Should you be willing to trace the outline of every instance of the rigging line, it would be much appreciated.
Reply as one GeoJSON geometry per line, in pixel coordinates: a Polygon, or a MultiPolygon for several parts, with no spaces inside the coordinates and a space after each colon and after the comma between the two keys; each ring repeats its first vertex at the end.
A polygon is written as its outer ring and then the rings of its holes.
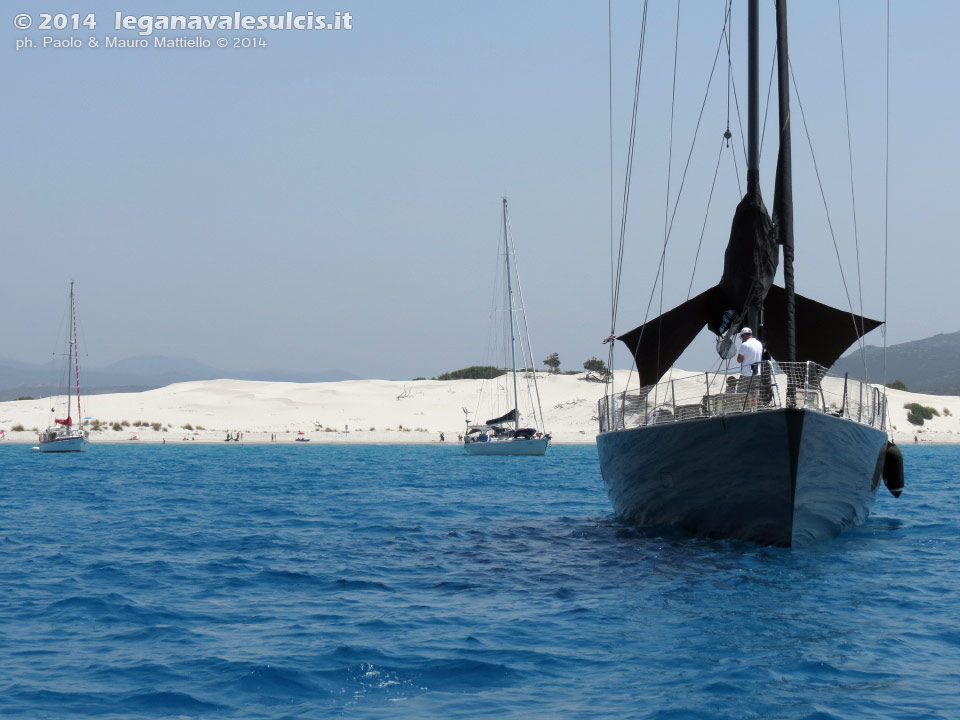
{"type": "Polygon", "coordinates": [[[776,64],[776,59],[777,55],[775,42],[773,55],[771,63],[771,69],[768,84],[768,91],[765,106],[763,125],[760,136],[760,143],[759,154],[762,158],[762,154],[769,111],[770,107],[770,100],[772,92],[772,86],[776,64]]]}
{"type": "Polygon", "coordinates": [[[672,166],[673,144],[675,121],[675,106],[677,79],[677,68],[681,1],[677,0],[677,9],[675,27],[675,40],[673,62],[671,98],[671,109],[668,146],[668,159],[664,224],[664,243],[666,243],[669,236],[670,200],[670,195],[672,175],[672,166]]]}
{"type": "MultiPolygon", "coordinates": [[[[744,138],[743,123],[739,108],[739,101],[736,90],[736,85],[735,76],[732,71],[732,1],[728,12],[727,25],[729,25],[726,37],[728,72],[728,80],[729,88],[732,88],[734,100],[734,107],[737,113],[738,128],[739,128],[741,140],[741,145],[744,155],[743,161],[745,166],[747,164],[746,147],[746,142],[744,138]]],[[[728,119],[728,129],[729,127],[729,117],[728,119]]]]}
{"type": "MultiPolygon", "coordinates": [[[[643,58],[645,47],[645,37],[648,12],[649,0],[645,0],[641,25],[640,47],[639,47],[630,135],[628,146],[628,160],[625,180],[618,253],[614,301],[611,320],[611,335],[615,334],[616,317],[618,312],[620,285],[621,286],[625,248],[626,227],[635,143],[636,123],[643,58]]],[[[626,383],[629,385],[630,375],[626,383]]],[[[635,359],[632,367],[635,367],[635,359]]]]}
{"type": "MultiPolygon", "coordinates": [[[[665,272],[665,256],[673,223],[675,218],[687,174],[701,123],[720,52],[723,45],[724,35],[726,31],[726,18],[725,25],[721,33],[714,59],[694,133],[681,182],[681,186],[678,192],[677,202],[674,207],[670,228],[666,235],[659,262],[657,272],[648,302],[644,317],[644,325],[646,325],[653,299],[656,294],[656,290],[659,282],[661,290],[661,315],[662,313],[662,302],[663,284],[660,272],[665,272]]],[[[644,330],[642,328],[638,342],[642,339],[644,330]]],[[[659,357],[659,334],[658,336],[658,359],[659,357]]]]}
{"type": "MultiPolygon", "coordinates": [[[[663,298],[665,282],[665,272],[666,250],[669,239],[670,227],[670,198],[672,174],[672,160],[674,139],[675,107],[677,76],[681,0],[677,0],[677,7],[675,29],[675,39],[672,78],[671,108],[668,149],[668,159],[664,223],[664,247],[661,257],[658,272],[660,279],[659,314],[663,314],[663,298]]],[[[657,370],[659,374],[659,364],[662,336],[662,323],[658,327],[657,350],[657,370]]],[[[682,185],[675,206],[675,213],[682,191],[682,185]]]]}
{"type": "MultiPolygon", "coordinates": [[[[609,227],[610,275],[611,306],[613,308],[615,288],[614,237],[614,176],[613,131],[612,68],[612,0],[608,0],[608,112],[609,146],[609,227]]],[[[613,356],[615,343],[611,343],[609,348],[608,367],[613,367],[613,356]]],[[[614,391],[612,373],[609,382],[609,393],[614,391]]],[[[611,336],[615,330],[611,328],[611,336]]]]}
{"type": "Polygon", "coordinates": [[[796,96],[801,118],[812,159],[824,208],[830,234],[833,244],[849,309],[851,314],[851,319],[858,336],[858,342],[862,352],[864,347],[864,341],[856,321],[849,289],[841,260],[835,232],[833,226],[821,177],[813,148],[811,136],[806,121],[798,86],[792,67],[792,63],[788,57],[788,67],[796,96]]]}
{"type": "MultiPolygon", "coordinates": [[[[887,380],[886,369],[887,324],[888,250],[889,203],[889,128],[890,106],[890,0],[887,0],[886,17],[886,79],[885,118],[885,184],[884,207],[884,285],[883,326],[882,330],[883,344],[882,382],[885,389],[887,380]]],[[[883,394],[886,396],[886,389],[883,394]]]]}
{"type": "Polygon", "coordinates": [[[699,256],[701,249],[713,196],[719,169],[722,160],[724,147],[727,138],[722,138],[709,195],[696,253],[686,300],[689,300],[692,293],[692,288],[698,263],[699,256]]]}
{"type": "MultiPolygon", "coordinates": [[[[494,292],[491,298],[487,324],[488,330],[484,355],[484,362],[492,362],[496,367],[506,366],[506,361],[501,366],[500,359],[500,343],[506,330],[502,328],[502,313],[500,304],[504,289],[501,271],[503,264],[501,257],[502,235],[502,217],[498,212],[497,227],[497,252],[495,256],[494,272],[492,285],[494,292]]],[[[494,409],[498,409],[498,381],[495,377],[482,380],[480,390],[477,396],[474,414],[478,419],[485,404],[491,402],[494,409]],[[492,396],[492,400],[488,401],[486,396],[492,396]]],[[[507,348],[503,348],[504,354],[507,348]]]]}
{"type": "MultiPolygon", "coordinates": [[[[664,248],[661,257],[661,265],[665,264],[665,253],[667,244],[671,235],[677,212],[692,158],[706,106],[715,71],[726,32],[726,25],[722,31],[705,91],[689,152],[686,161],[677,197],[670,220],[669,228],[665,237],[664,248]]],[[[714,189],[711,188],[711,196],[714,189]]],[[[661,279],[661,289],[663,284],[661,279]]]]}
{"type": "Polygon", "coordinates": [[[723,32],[722,32],[708,80],[690,148],[686,161],[676,201],[674,205],[670,220],[669,229],[665,238],[665,244],[672,233],[672,229],[676,216],[687,176],[698,136],[708,98],[720,52],[723,44],[723,32]]]}
{"type": "MultiPolygon", "coordinates": [[[[519,263],[508,214],[507,219],[508,242],[514,259],[513,272],[517,287],[517,292],[520,303],[520,319],[522,320],[521,353],[525,366],[529,365],[529,368],[533,375],[533,383],[536,396],[536,406],[537,410],[534,414],[534,420],[537,421],[537,413],[539,413],[539,428],[545,432],[541,402],[536,376],[536,368],[534,364],[532,345],[525,310],[525,304],[520,280],[519,263]],[[523,342],[524,336],[526,340],[526,348],[523,342]]],[[[527,382],[527,394],[532,409],[534,405],[529,384],[527,382]]]]}
{"type": "Polygon", "coordinates": [[[739,164],[736,157],[736,152],[734,147],[727,145],[730,152],[731,159],[737,181],[739,197],[743,198],[744,192],[742,186],[742,180],[739,173],[739,164]]]}
{"type": "Polygon", "coordinates": [[[640,81],[642,73],[642,65],[645,46],[645,34],[649,0],[645,0],[641,26],[641,34],[635,81],[635,88],[628,148],[628,154],[621,213],[621,222],[614,297],[611,312],[611,334],[615,333],[615,326],[618,309],[620,288],[622,276],[627,216],[631,183],[638,109],[640,81]]]}
{"type": "MultiPolygon", "coordinates": [[[[859,300],[859,312],[862,317],[864,312],[862,284],[862,277],[860,265],[859,242],[854,183],[854,173],[850,121],[847,80],[845,64],[845,58],[840,0],[837,0],[838,26],[840,44],[841,64],[844,92],[844,103],[846,127],[848,146],[848,158],[850,173],[850,185],[857,275],[859,300]]],[[[864,370],[864,381],[869,382],[865,352],[861,352],[864,370]]]]}
{"type": "Polygon", "coordinates": [[[726,36],[725,35],[728,59],[727,64],[727,82],[726,105],[726,129],[729,133],[730,121],[730,99],[732,79],[732,64],[730,58],[730,32],[728,26],[730,22],[730,16],[732,9],[732,0],[728,0],[725,12],[724,25],[726,36]]]}

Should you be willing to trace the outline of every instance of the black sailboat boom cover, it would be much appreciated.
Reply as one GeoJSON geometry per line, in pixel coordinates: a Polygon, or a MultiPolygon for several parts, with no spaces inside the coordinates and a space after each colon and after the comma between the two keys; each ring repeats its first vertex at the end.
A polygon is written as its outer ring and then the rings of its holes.
{"type": "Polygon", "coordinates": [[[515,408],[504,415],[494,419],[487,420],[485,424],[489,426],[493,426],[503,424],[510,422],[515,422],[517,419],[517,409],[515,408]]]}

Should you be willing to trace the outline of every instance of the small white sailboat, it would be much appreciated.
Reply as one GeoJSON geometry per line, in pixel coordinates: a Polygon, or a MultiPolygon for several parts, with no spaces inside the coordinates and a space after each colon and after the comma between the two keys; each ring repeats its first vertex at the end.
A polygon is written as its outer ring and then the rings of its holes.
{"type": "Polygon", "coordinates": [[[504,392],[496,393],[506,405],[500,404],[499,412],[510,407],[510,410],[482,424],[472,424],[469,418],[469,411],[465,408],[466,431],[464,437],[464,449],[470,455],[545,455],[552,437],[543,428],[543,419],[522,293],[515,261],[511,267],[511,253],[516,258],[512,235],[510,231],[507,199],[503,197],[503,235],[506,278],[507,322],[505,327],[506,343],[509,347],[511,369],[508,374],[487,382],[500,386],[504,392]],[[525,369],[518,373],[516,351],[519,343],[525,369]],[[520,373],[526,390],[523,397],[520,392],[520,373]],[[515,308],[514,283],[519,301],[519,309],[515,308]],[[521,416],[521,404],[526,404],[526,412],[521,416]],[[507,379],[506,383],[500,384],[503,379],[507,379]]]}
{"type": "Polygon", "coordinates": [[[41,452],[81,452],[87,449],[89,442],[89,434],[84,427],[84,421],[80,405],[80,377],[77,338],[76,307],[73,282],[70,282],[70,319],[66,374],[65,417],[57,418],[59,413],[56,406],[50,410],[54,416],[54,423],[40,434],[37,449],[41,452]],[[72,414],[74,402],[74,395],[76,400],[76,421],[72,414]]]}

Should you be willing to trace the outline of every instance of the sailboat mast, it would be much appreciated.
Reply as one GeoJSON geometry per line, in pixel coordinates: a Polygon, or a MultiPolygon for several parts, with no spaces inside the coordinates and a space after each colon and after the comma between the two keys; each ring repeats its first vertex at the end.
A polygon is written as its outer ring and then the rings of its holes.
{"type": "Polygon", "coordinates": [[[748,193],[759,190],[759,33],[759,0],[749,0],[748,5],[748,133],[747,166],[748,193]]]}
{"type": "MultiPolygon", "coordinates": [[[[77,328],[74,289],[74,284],[71,280],[70,289],[71,323],[72,327],[71,356],[71,364],[73,364],[75,372],[76,390],[78,413],[78,423],[82,425],[82,417],[80,405],[80,392],[79,363],[77,343],[77,328]]],[[[69,409],[70,405],[68,402],[68,418],[70,414],[69,409]]]]}
{"type": "Polygon", "coordinates": [[[511,279],[510,254],[508,231],[508,220],[507,199],[502,197],[503,207],[503,221],[506,264],[506,274],[509,311],[510,339],[511,358],[513,381],[514,413],[514,422],[515,430],[519,428],[517,372],[515,356],[515,335],[513,295],[511,279]]]}
{"type": "Polygon", "coordinates": [[[777,191],[775,195],[774,219],[777,229],[778,240],[783,249],[783,261],[786,315],[784,325],[787,344],[787,362],[796,362],[795,292],[794,285],[794,250],[791,139],[789,97],[789,62],[787,36],[787,13],[786,0],[777,0],[776,7],[777,31],[778,100],[780,131],[780,141],[777,172],[777,191]]]}
{"type": "MultiPolygon", "coordinates": [[[[747,149],[747,196],[756,207],[762,207],[761,193],[759,175],[760,149],[759,56],[759,0],[748,0],[748,126],[747,149]]],[[[745,324],[752,328],[755,336],[764,344],[766,343],[763,313],[763,296],[756,294],[757,278],[754,277],[754,290],[747,305],[744,309],[745,324]]]]}

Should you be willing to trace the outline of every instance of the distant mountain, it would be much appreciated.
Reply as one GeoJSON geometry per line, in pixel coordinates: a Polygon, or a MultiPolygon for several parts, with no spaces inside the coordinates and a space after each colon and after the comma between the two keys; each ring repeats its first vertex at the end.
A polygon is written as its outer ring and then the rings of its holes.
{"type": "MultiPolygon", "coordinates": [[[[886,382],[900,380],[913,392],[946,395],[960,395],[960,332],[941,334],[921,340],[889,346],[886,350],[886,382]]],[[[865,348],[864,356],[870,381],[879,382],[883,373],[883,349],[872,345],[865,348]]],[[[864,363],[859,350],[838,360],[833,369],[840,373],[849,372],[851,378],[863,379],[864,363]]]]}
{"type": "MultiPolygon", "coordinates": [[[[233,379],[284,382],[325,382],[360,379],[355,375],[339,369],[310,372],[284,371],[280,370],[244,371],[218,369],[190,359],[155,356],[140,356],[119,361],[103,368],[84,369],[81,388],[86,395],[121,392],[139,392],[181,382],[229,378],[233,379]]],[[[58,372],[54,362],[34,365],[12,360],[0,359],[0,401],[11,400],[20,397],[44,397],[59,393],[58,372]]]]}

